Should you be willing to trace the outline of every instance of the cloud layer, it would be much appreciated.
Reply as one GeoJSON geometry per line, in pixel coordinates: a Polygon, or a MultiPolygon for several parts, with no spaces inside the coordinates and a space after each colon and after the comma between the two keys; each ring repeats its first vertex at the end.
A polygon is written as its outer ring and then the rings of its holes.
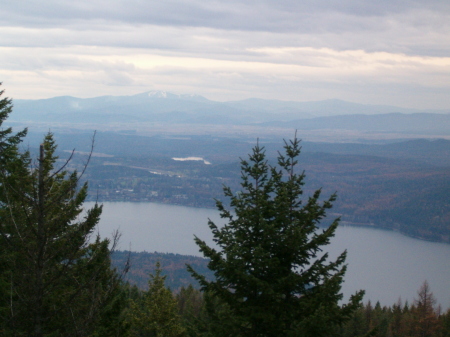
{"type": "Polygon", "coordinates": [[[145,1],[139,0],[117,1],[42,1],[14,1],[3,5],[0,41],[0,74],[8,95],[17,98],[39,98],[63,95],[86,97],[107,94],[132,94],[148,90],[161,90],[201,94],[209,98],[226,100],[255,97],[302,101],[336,98],[365,103],[391,104],[408,107],[450,109],[450,2],[438,0],[423,1],[415,0],[365,2],[345,0],[309,1],[203,1],[195,0],[173,1],[145,1]]]}

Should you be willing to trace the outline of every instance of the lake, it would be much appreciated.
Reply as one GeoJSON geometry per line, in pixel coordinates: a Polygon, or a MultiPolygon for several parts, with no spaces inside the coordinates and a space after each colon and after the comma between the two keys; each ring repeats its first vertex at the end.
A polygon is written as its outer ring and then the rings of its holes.
{"type": "MultiPolygon", "coordinates": [[[[427,280],[433,293],[443,308],[450,308],[450,245],[424,241],[408,237],[396,232],[366,227],[340,226],[330,244],[324,248],[333,258],[346,249],[348,253],[347,261],[348,268],[342,289],[346,299],[358,289],[366,289],[365,303],[370,300],[374,303],[379,300],[382,305],[392,305],[400,298],[412,302],[423,282],[427,280]]],[[[151,203],[105,202],[99,228],[102,237],[110,236],[113,231],[117,229],[122,233],[119,248],[123,250],[176,253],[201,256],[193,240],[194,235],[210,243],[212,238],[207,222],[208,217],[218,225],[225,223],[216,210],[151,203]]],[[[93,203],[86,203],[86,207],[91,207],[93,203]]]]}

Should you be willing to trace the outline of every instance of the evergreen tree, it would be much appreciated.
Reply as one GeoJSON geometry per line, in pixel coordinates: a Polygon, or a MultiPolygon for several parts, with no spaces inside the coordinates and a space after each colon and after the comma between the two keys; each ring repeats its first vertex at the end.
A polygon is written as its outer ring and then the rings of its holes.
{"type": "Polygon", "coordinates": [[[445,337],[450,337],[450,309],[447,309],[446,313],[445,313],[440,317],[442,328],[442,336],[445,337]]]}
{"type": "Polygon", "coordinates": [[[199,321],[201,321],[202,314],[204,305],[204,300],[203,293],[197,289],[194,289],[191,283],[186,289],[183,285],[180,290],[176,295],[176,299],[178,306],[178,311],[184,327],[186,331],[186,336],[197,336],[201,335],[199,332],[200,327],[199,321]]]}
{"type": "MultiPolygon", "coordinates": [[[[79,176],[77,172],[68,173],[64,168],[55,169],[54,165],[58,157],[55,156],[56,145],[51,134],[46,136],[40,148],[40,154],[35,166],[29,152],[20,153],[18,146],[26,131],[11,136],[11,129],[0,130],[0,268],[0,332],[6,336],[91,336],[96,326],[109,308],[120,284],[120,278],[110,265],[110,244],[114,246],[115,238],[112,243],[109,239],[92,238],[93,232],[99,220],[102,208],[98,205],[84,212],[82,205],[87,195],[87,183],[78,188],[79,176]]],[[[11,101],[3,99],[0,103],[0,122],[1,124],[11,111],[11,101]]]]}
{"type": "Polygon", "coordinates": [[[221,326],[228,325],[223,334],[230,336],[329,336],[336,327],[342,324],[360,304],[364,292],[359,292],[352,296],[348,304],[339,307],[338,302],[343,298],[340,289],[346,269],[344,252],[334,261],[329,261],[327,253],[322,254],[322,247],[328,244],[338,225],[338,218],[326,229],[320,231],[318,227],[335,199],[335,195],[324,201],[320,201],[321,189],[304,201],[302,197],[305,174],[296,172],[300,150],[299,140],[295,138],[284,145],[284,154],[279,154],[277,166],[268,165],[263,147],[257,145],[247,161],[241,160],[242,178],[242,191],[234,194],[229,187],[224,187],[224,194],[231,199],[230,203],[232,210],[228,210],[220,200],[216,203],[222,218],[227,219],[227,224],[221,228],[209,220],[209,225],[218,248],[210,247],[196,236],[196,242],[204,256],[210,259],[209,268],[214,271],[217,280],[209,281],[189,267],[190,272],[200,283],[203,290],[212,293],[229,308],[232,319],[216,323],[221,326]]]}
{"type": "Polygon", "coordinates": [[[190,283],[188,287],[182,287],[176,296],[176,299],[178,306],[179,313],[182,318],[184,322],[188,322],[194,318],[198,318],[201,314],[204,304],[203,294],[198,290],[194,288],[190,283]]]}
{"type": "MultiPolygon", "coordinates": [[[[4,122],[12,111],[12,100],[8,98],[2,98],[0,101],[0,177],[8,175],[7,166],[14,162],[20,161],[22,158],[18,151],[18,147],[27,132],[26,129],[14,135],[11,127],[5,128],[3,126],[4,122]]],[[[3,244],[1,234],[0,237],[0,335],[6,335],[6,320],[1,318],[8,316],[10,309],[10,304],[12,300],[11,287],[10,282],[11,276],[8,263],[14,253],[9,250],[7,246],[3,244]]],[[[0,207],[4,207],[4,202],[0,198],[0,207]]],[[[0,96],[4,95],[4,90],[0,90],[0,96]]],[[[0,229],[4,227],[2,220],[0,223],[0,229]]],[[[0,179],[0,189],[2,182],[0,179]]]]}
{"type": "Polygon", "coordinates": [[[155,273],[150,275],[149,288],[143,295],[141,301],[132,301],[131,308],[130,322],[133,336],[176,337],[183,336],[185,331],[181,323],[181,318],[178,313],[178,307],[177,302],[172,293],[169,289],[165,287],[165,276],[161,275],[162,271],[157,261],[155,273]]]}
{"type": "MultiPolygon", "coordinates": [[[[0,168],[3,172],[4,168],[4,163],[10,159],[14,159],[17,155],[17,147],[25,136],[27,132],[26,129],[21,131],[16,134],[12,134],[12,127],[3,129],[3,124],[4,122],[12,111],[13,106],[12,104],[12,100],[8,98],[2,98],[0,101],[0,168]]],[[[0,90],[0,97],[4,94],[4,90],[0,90]]],[[[2,84],[0,81],[0,86],[2,84]]]]}

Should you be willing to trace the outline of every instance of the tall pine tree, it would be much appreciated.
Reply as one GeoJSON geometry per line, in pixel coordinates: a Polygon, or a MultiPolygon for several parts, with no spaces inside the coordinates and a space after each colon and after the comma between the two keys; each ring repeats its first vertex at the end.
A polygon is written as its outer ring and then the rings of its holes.
{"type": "MultiPolygon", "coordinates": [[[[22,140],[26,135],[27,131],[26,129],[16,134],[13,134],[11,126],[6,128],[3,126],[4,122],[9,116],[13,107],[11,99],[5,97],[0,100],[0,177],[6,176],[10,173],[7,172],[7,166],[11,166],[11,162],[16,162],[22,159],[18,151],[18,147],[22,140]]],[[[9,281],[11,277],[9,268],[7,263],[11,258],[12,253],[2,241],[2,237],[0,236],[0,334],[5,336],[5,329],[6,321],[1,318],[6,317],[10,310],[9,305],[11,298],[11,289],[9,281]]],[[[4,206],[3,200],[0,200],[0,207],[4,206]]],[[[0,90],[0,96],[4,95],[4,90],[0,90]]],[[[0,219],[0,228],[3,228],[3,223],[0,219]]],[[[1,180],[0,182],[0,189],[1,187],[1,180]]]]}
{"type": "Polygon", "coordinates": [[[214,271],[216,280],[209,281],[189,267],[192,274],[200,283],[203,290],[213,294],[228,308],[228,315],[211,313],[211,317],[231,317],[225,321],[220,319],[216,322],[224,336],[329,336],[335,328],[345,321],[359,305],[363,295],[361,291],[352,296],[348,304],[339,306],[342,296],[340,291],[346,269],[344,252],[333,261],[329,261],[328,253],[321,253],[334,235],[339,219],[334,220],[327,229],[319,230],[318,226],[336,198],[335,194],[321,203],[319,190],[304,200],[303,196],[304,174],[297,172],[298,157],[300,153],[300,141],[296,139],[285,143],[284,154],[279,154],[277,166],[268,165],[264,149],[257,144],[248,160],[241,160],[242,178],[242,191],[235,193],[225,186],[224,193],[230,200],[231,210],[227,209],[222,202],[217,201],[217,208],[228,223],[220,228],[210,220],[209,224],[216,247],[211,247],[196,236],[195,241],[206,258],[210,259],[209,268],[214,271]]]}
{"type": "MultiPolygon", "coordinates": [[[[87,184],[78,187],[79,176],[77,172],[67,172],[64,168],[58,169],[54,166],[58,158],[55,154],[56,146],[51,133],[46,136],[40,148],[40,154],[37,160],[33,160],[28,152],[20,153],[18,145],[24,134],[11,135],[11,129],[1,130],[0,182],[0,333],[6,336],[87,336],[93,333],[99,320],[106,315],[105,310],[117,294],[120,279],[110,265],[110,240],[93,236],[102,210],[101,206],[97,205],[87,211],[83,211],[83,203],[87,195],[87,184]]],[[[2,100],[0,122],[1,124],[11,111],[11,101],[2,100]]]]}

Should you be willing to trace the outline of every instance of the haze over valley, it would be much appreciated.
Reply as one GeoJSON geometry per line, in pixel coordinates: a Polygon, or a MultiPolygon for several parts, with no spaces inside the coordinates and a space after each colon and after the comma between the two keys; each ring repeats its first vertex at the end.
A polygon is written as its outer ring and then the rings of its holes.
{"type": "Polygon", "coordinates": [[[422,110],[380,105],[366,105],[336,100],[305,102],[253,99],[239,101],[219,102],[210,100],[198,95],[180,95],[164,92],[153,91],[131,96],[110,96],[82,99],[68,96],[37,100],[15,100],[15,112],[10,122],[21,123],[30,127],[58,130],[62,128],[66,131],[81,129],[90,129],[140,135],[209,135],[239,137],[285,137],[295,129],[300,131],[304,140],[335,142],[349,141],[353,142],[372,141],[380,141],[384,139],[433,138],[450,138],[450,110],[422,110]]]}

